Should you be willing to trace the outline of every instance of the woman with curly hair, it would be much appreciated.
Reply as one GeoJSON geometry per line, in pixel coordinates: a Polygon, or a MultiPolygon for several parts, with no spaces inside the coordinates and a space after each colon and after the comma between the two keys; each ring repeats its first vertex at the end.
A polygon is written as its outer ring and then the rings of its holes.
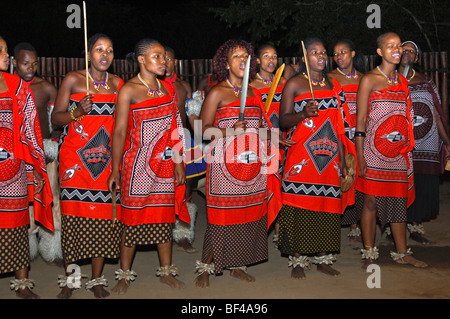
{"type": "Polygon", "coordinates": [[[212,140],[207,160],[207,174],[206,178],[208,223],[205,235],[202,257],[202,261],[197,261],[197,270],[196,287],[209,287],[209,275],[222,273],[224,269],[231,269],[230,276],[252,283],[256,279],[246,272],[246,266],[267,260],[268,256],[267,234],[268,220],[267,201],[270,195],[267,187],[266,160],[260,150],[263,145],[259,130],[262,125],[262,102],[260,92],[249,86],[243,121],[239,119],[240,99],[246,62],[251,56],[250,79],[255,76],[257,61],[252,47],[247,41],[237,40],[230,40],[221,45],[214,56],[214,65],[219,82],[208,94],[204,102],[200,115],[202,122],[203,138],[212,140]]]}

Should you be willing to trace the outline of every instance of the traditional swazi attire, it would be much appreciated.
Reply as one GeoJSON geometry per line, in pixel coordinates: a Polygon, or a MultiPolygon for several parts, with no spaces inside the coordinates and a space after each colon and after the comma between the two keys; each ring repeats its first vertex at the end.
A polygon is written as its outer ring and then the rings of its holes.
{"type": "Polygon", "coordinates": [[[175,163],[173,157],[173,152],[183,152],[184,134],[180,115],[175,100],[175,92],[170,85],[162,81],[169,94],[161,97],[155,97],[130,106],[126,141],[121,168],[122,172],[121,185],[121,210],[120,219],[125,225],[125,246],[161,244],[172,240],[172,225],[176,220],[176,213],[182,221],[189,223],[190,219],[184,200],[185,194],[185,184],[175,187],[174,180],[174,171],[175,163]]]}
{"type": "MultiPolygon", "coordinates": [[[[344,120],[344,124],[346,132],[346,137],[348,141],[352,143],[354,148],[354,135],[356,127],[357,116],[357,112],[356,99],[359,84],[350,84],[348,85],[343,85],[342,90],[346,103],[347,107],[343,108],[344,114],[343,116],[344,120]]],[[[358,224],[360,220],[360,211],[356,209],[356,205],[351,205],[347,207],[342,216],[341,223],[343,225],[351,225],[358,224]]],[[[361,199],[361,194],[356,194],[355,187],[355,181],[352,186],[346,195],[350,197],[355,201],[361,199]]],[[[359,226],[351,230],[348,236],[358,236],[361,234],[359,226]]],[[[356,168],[355,178],[357,178],[357,174],[358,170],[356,168]]]]}
{"type": "MultiPolygon", "coordinates": [[[[343,201],[340,185],[340,162],[338,144],[338,140],[342,141],[347,150],[351,151],[346,144],[344,123],[342,113],[341,87],[337,81],[333,79],[333,89],[314,91],[315,99],[319,104],[319,116],[306,119],[289,130],[287,138],[294,140],[296,144],[291,146],[285,151],[284,172],[282,178],[282,186],[283,206],[279,214],[280,232],[278,246],[282,253],[290,255],[290,266],[309,267],[310,260],[309,256],[314,255],[313,263],[331,263],[334,258],[331,254],[340,251],[340,219],[346,205],[343,201]],[[320,253],[330,253],[320,258],[315,255],[320,253]],[[299,260],[291,256],[295,253],[300,254],[299,260]]],[[[312,98],[309,92],[294,98],[294,112],[300,112],[312,98]]]]}
{"type": "MultiPolygon", "coordinates": [[[[244,134],[237,136],[226,136],[212,141],[207,161],[208,165],[206,180],[206,198],[208,222],[204,240],[202,259],[204,264],[212,254],[213,258],[214,268],[210,273],[222,273],[224,268],[244,268],[248,265],[267,260],[268,256],[267,233],[268,224],[267,209],[267,201],[270,195],[267,188],[266,155],[264,151],[265,144],[260,140],[259,131],[261,124],[261,95],[254,89],[250,87],[255,92],[256,96],[247,98],[244,116],[247,121],[247,127],[244,134]]],[[[215,117],[214,126],[220,128],[232,128],[239,117],[239,109],[240,101],[238,100],[230,104],[218,108],[215,117]]]]}
{"type": "MultiPolygon", "coordinates": [[[[274,219],[276,220],[279,212],[282,206],[281,185],[282,166],[281,166],[284,156],[284,147],[280,145],[278,146],[272,145],[278,148],[276,155],[268,164],[269,169],[272,173],[268,175],[268,188],[272,190],[272,194],[268,201],[269,211],[276,211],[277,213],[274,219]]],[[[280,130],[279,119],[279,112],[282,93],[285,84],[281,86],[277,86],[268,111],[265,110],[265,105],[271,87],[266,87],[259,89],[262,99],[262,110],[264,126],[271,130],[275,134],[279,134],[281,137],[286,135],[280,130]]],[[[275,233],[273,241],[277,243],[278,237],[275,233]]],[[[269,220],[269,227],[272,222],[273,221],[269,220]]]]}
{"type": "Polygon", "coordinates": [[[420,225],[422,221],[431,219],[436,217],[439,212],[439,175],[444,172],[445,160],[445,155],[443,151],[443,143],[438,132],[435,114],[439,114],[443,125],[448,135],[448,125],[441,104],[440,96],[436,87],[432,80],[427,77],[424,82],[408,85],[411,94],[411,98],[414,111],[414,132],[415,146],[413,152],[414,180],[416,195],[414,203],[408,208],[407,215],[408,228],[412,232],[416,231],[423,234],[424,231],[420,225]],[[413,223],[418,223],[418,226],[409,225],[413,223]]]}
{"type": "Polygon", "coordinates": [[[33,202],[34,210],[34,219],[50,231],[54,231],[52,209],[52,194],[45,166],[45,158],[38,116],[32,95],[28,85],[17,76],[2,72],[1,75],[5,80],[8,90],[0,94],[0,273],[11,272],[28,267],[30,263],[30,253],[28,229],[30,223],[29,202],[33,202]],[[33,176],[27,176],[26,165],[30,165],[39,173],[43,175],[44,181],[43,191],[34,195],[34,189],[28,187],[27,182],[33,176]]]}
{"type": "MultiPolygon", "coordinates": [[[[366,177],[356,179],[356,190],[362,193],[375,196],[377,213],[382,227],[392,222],[406,222],[406,209],[415,199],[412,154],[412,150],[414,146],[413,125],[412,119],[414,114],[406,79],[399,75],[401,83],[381,90],[369,93],[368,116],[363,148],[364,156],[367,164],[366,177]]],[[[357,208],[362,210],[362,201],[357,201],[357,208]]]]}
{"type": "MultiPolygon", "coordinates": [[[[107,181],[111,171],[111,142],[114,125],[114,115],[117,97],[117,92],[109,94],[93,94],[91,111],[81,119],[73,121],[66,125],[60,138],[59,161],[60,198],[62,231],[61,238],[64,259],[67,264],[86,258],[101,257],[114,259],[119,257],[121,227],[120,223],[113,223],[112,196],[108,189],[107,181]]],[[[68,110],[75,108],[86,93],[77,93],[70,96],[68,110]]],[[[121,81],[118,89],[124,83],[121,81]]]]}

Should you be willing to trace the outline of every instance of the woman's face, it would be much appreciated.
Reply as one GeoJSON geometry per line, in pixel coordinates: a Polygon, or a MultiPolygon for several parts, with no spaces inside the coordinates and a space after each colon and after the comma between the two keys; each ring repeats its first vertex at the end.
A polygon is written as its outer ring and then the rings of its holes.
{"type": "Polygon", "coordinates": [[[315,42],[315,43],[310,44],[306,50],[307,50],[307,56],[309,65],[311,70],[316,71],[322,71],[325,69],[327,60],[327,52],[323,44],[319,42],[315,42]]]}
{"type": "Polygon", "coordinates": [[[7,71],[9,67],[10,62],[9,59],[8,48],[5,40],[0,38],[0,70],[5,71],[7,71]]]}
{"type": "Polygon", "coordinates": [[[391,63],[396,64],[400,63],[401,58],[403,50],[399,36],[395,35],[396,34],[392,34],[386,36],[383,41],[380,48],[377,49],[377,53],[385,60],[391,63]]]}
{"type": "Polygon", "coordinates": [[[257,60],[260,66],[260,69],[270,73],[274,72],[277,66],[278,60],[278,58],[276,50],[272,47],[267,47],[262,50],[262,51],[260,55],[257,60]]]}
{"type": "Polygon", "coordinates": [[[157,75],[164,76],[166,72],[166,67],[165,50],[163,46],[157,43],[155,43],[148,48],[144,55],[138,57],[138,61],[140,62],[142,67],[143,67],[148,71],[157,75]]]}
{"type": "Polygon", "coordinates": [[[229,69],[230,76],[231,75],[233,75],[237,77],[243,78],[245,70],[246,63],[249,57],[249,55],[246,48],[242,47],[237,47],[235,48],[230,50],[228,54],[228,58],[227,69],[229,69]]]}
{"type": "Polygon", "coordinates": [[[406,43],[401,47],[403,48],[403,52],[401,62],[402,65],[411,65],[417,62],[418,59],[417,54],[417,50],[415,46],[411,43],[406,43]]]}
{"type": "Polygon", "coordinates": [[[106,38],[99,38],[94,44],[90,50],[89,55],[92,67],[100,71],[105,71],[109,69],[113,60],[114,56],[113,46],[111,41],[106,38]]]}
{"type": "Polygon", "coordinates": [[[344,69],[348,68],[353,66],[353,58],[355,55],[355,51],[352,51],[348,44],[343,43],[339,43],[335,45],[333,54],[334,56],[333,58],[339,68],[344,69]]]}

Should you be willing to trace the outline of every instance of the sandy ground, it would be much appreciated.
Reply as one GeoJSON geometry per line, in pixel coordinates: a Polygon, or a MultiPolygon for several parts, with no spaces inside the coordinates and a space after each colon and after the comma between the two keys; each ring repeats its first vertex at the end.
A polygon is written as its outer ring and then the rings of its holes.
{"type": "MultiPolygon", "coordinates": [[[[328,299],[393,300],[417,299],[416,300],[446,299],[450,298],[450,177],[448,171],[440,186],[441,203],[439,216],[434,220],[425,223],[425,229],[432,244],[425,246],[409,240],[409,245],[417,258],[426,261],[430,266],[426,269],[419,269],[406,265],[398,265],[388,256],[393,247],[392,243],[377,233],[377,245],[380,249],[379,268],[380,287],[369,288],[367,284],[369,276],[375,275],[361,269],[361,244],[350,243],[347,238],[348,228],[342,228],[341,251],[334,266],[342,275],[336,279],[316,271],[315,265],[306,273],[306,280],[295,280],[291,278],[287,258],[281,256],[271,243],[273,232],[268,235],[269,249],[269,261],[249,267],[249,272],[257,278],[255,283],[246,283],[229,276],[229,271],[225,271],[222,275],[211,278],[209,288],[203,289],[195,287],[194,281],[195,261],[200,259],[206,223],[205,200],[200,194],[194,194],[193,201],[198,205],[198,212],[194,245],[199,251],[195,253],[187,253],[173,249],[173,262],[180,270],[179,279],[186,283],[185,289],[175,290],[161,283],[155,273],[158,266],[158,257],[155,247],[143,247],[138,249],[133,266],[138,275],[125,295],[112,294],[105,300],[144,300],[164,304],[170,299],[173,303],[169,310],[180,314],[188,305],[197,306],[207,303],[222,303],[229,299],[253,301],[263,300],[276,305],[280,302],[287,302],[290,307],[292,300],[307,299],[311,301],[328,299]]],[[[58,275],[63,274],[63,269],[55,265],[51,265],[38,258],[32,262],[30,276],[36,283],[34,290],[43,299],[55,299],[59,291],[57,283],[58,275]]],[[[17,300],[15,295],[8,285],[13,277],[9,274],[0,277],[0,300],[17,300]]],[[[104,274],[109,282],[109,291],[116,283],[113,272],[119,268],[118,261],[110,261],[105,265],[104,274]]],[[[72,300],[94,300],[93,293],[83,288],[74,291],[72,300]]],[[[90,276],[90,264],[81,265],[81,272],[90,276]]]]}

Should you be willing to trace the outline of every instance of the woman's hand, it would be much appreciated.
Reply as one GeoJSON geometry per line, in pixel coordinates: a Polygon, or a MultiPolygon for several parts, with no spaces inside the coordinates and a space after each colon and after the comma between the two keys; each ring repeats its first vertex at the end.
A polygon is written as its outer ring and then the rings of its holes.
{"type": "Polygon", "coordinates": [[[186,172],[183,163],[177,163],[175,166],[174,170],[175,186],[179,186],[186,183],[186,172]]]}
{"type": "Polygon", "coordinates": [[[120,191],[120,178],[121,180],[120,172],[115,172],[113,171],[110,175],[107,181],[108,188],[111,193],[113,192],[115,186],[116,193],[120,191]]]}
{"type": "Polygon", "coordinates": [[[42,174],[36,171],[38,170],[34,169],[33,168],[33,173],[35,181],[36,181],[37,185],[35,188],[34,194],[37,194],[41,192],[43,188],[44,184],[44,179],[42,174]]]}

